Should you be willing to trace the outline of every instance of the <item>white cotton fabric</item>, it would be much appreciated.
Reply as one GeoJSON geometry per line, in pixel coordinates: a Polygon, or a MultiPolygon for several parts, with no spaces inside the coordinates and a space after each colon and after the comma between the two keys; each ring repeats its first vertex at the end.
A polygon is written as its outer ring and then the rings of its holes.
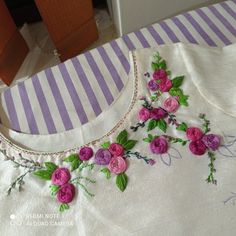
{"type": "MultiPolygon", "coordinates": [[[[171,158],[171,164],[166,156],[162,159],[171,166],[165,165],[159,155],[151,154],[147,143],[141,141],[147,136],[146,127],[134,133],[128,128],[137,122],[137,112],[142,104],[137,100],[125,121],[109,138],[104,138],[100,143],[109,140],[114,141],[117,134],[125,128],[129,131],[130,139],[139,139],[138,143],[133,150],[156,160],[155,166],[146,165],[142,160],[129,159],[129,167],[126,173],[129,178],[127,189],[122,194],[115,185],[115,175],[108,181],[96,166],[93,171],[83,170],[82,174],[91,178],[96,179],[97,183],[88,185],[88,189],[95,194],[95,198],[90,198],[80,189],[70,207],[65,213],[57,215],[59,203],[50,196],[49,186],[50,182],[42,181],[31,175],[26,177],[23,192],[13,192],[11,196],[6,196],[6,190],[12,181],[21,173],[21,169],[15,169],[11,163],[0,160],[0,235],[36,235],[79,235],[83,236],[92,235],[106,236],[115,235],[175,235],[202,235],[236,235],[236,209],[233,203],[234,198],[226,204],[222,203],[236,191],[236,180],[235,176],[236,164],[236,144],[233,145],[236,139],[235,95],[236,53],[236,44],[223,48],[206,48],[194,45],[179,44],[167,45],[156,48],[142,49],[133,52],[137,65],[131,72],[126,86],[120,95],[109,109],[99,116],[93,123],[85,125],[80,128],[60,134],[39,136],[20,134],[1,126],[1,132],[6,138],[0,136],[1,143],[0,148],[6,149],[8,154],[17,157],[20,151],[25,158],[31,158],[40,162],[47,161],[52,161],[62,166],[62,158],[67,154],[76,150],[50,154],[34,152],[24,152],[19,146],[32,150],[48,152],[53,152],[76,148],[105,134],[114,127],[127,111],[133,97],[135,84],[134,72],[137,68],[138,90],[138,95],[150,95],[146,86],[147,82],[144,73],[151,70],[152,55],[157,51],[167,62],[168,67],[172,72],[172,78],[178,75],[185,75],[183,86],[184,93],[189,95],[189,107],[180,107],[176,114],[179,121],[184,121],[190,126],[196,126],[201,127],[201,122],[198,118],[198,113],[205,113],[211,122],[211,132],[221,135],[223,144],[228,145],[231,151],[231,157],[226,157],[226,149],[222,148],[216,154],[216,178],[218,182],[217,186],[205,183],[209,171],[207,154],[201,157],[193,156],[187,148],[177,144],[172,144],[169,153],[177,158],[171,158]],[[60,226],[36,225],[45,222],[60,222],[69,226],[60,226]],[[48,220],[45,214],[53,215],[57,218],[48,220]],[[6,143],[6,139],[11,140],[13,144],[6,143]]],[[[166,134],[185,138],[184,134],[170,126],[166,134]]],[[[93,146],[94,150],[99,147],[99,143],[93,146]]]]}

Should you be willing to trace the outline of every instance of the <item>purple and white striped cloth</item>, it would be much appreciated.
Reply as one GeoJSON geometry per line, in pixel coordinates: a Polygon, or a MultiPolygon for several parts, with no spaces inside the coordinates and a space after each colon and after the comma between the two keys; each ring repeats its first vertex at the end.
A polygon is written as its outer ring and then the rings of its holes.
{"type": "Polygon", "coordinates": [[[47,69],[37,74],[30,79],[4,91],[0,96],[0,120],[3,125],[16,131],[24,133],[37,134],[49,134],[58,133],[78,127],[96,118],[103,111],[109,108],[111,104],[119,95],[127,80],[130,67],[128,58],[129,50],[150,47],[168,43],[184,42],[212,46],[219,46],[228,45],[236,42],[236,0],[224,2],[185,13],[152,25],[113,41],[95,49],[87,52],[52,68],[47,69]]]}

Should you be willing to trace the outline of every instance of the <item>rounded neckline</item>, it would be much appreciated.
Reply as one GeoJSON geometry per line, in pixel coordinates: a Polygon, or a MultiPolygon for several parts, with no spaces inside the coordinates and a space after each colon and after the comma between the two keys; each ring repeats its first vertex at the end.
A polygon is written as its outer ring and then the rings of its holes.
{"type": "Polygon", "coordinates": [[[127,81],[124,87],[115,100],[110,106],[95,119],[91,122],[80,127],[72,130],[50,135],[42,135],[22,134],[7,128],[3,126],[1,127],[2,131],[0,134],[0,149],[7,150],[7,153],[12,153],[10,149],[22,154],[26,154],[32,156],[47,156],[51,155],[55,156],[62,155],[66,153],[76,152],[80,148],[84,146],[88,146],[97,144],[103,139],[108,137],[117,131],[125,122],[127,118],[133,110],[133,109],[138,97],[138,93],[140,85],[138,77],[137,67],[135,54],[131,51],[129,54],[130,60],[130,70],[127,81]],[[105,117],[109,117],[108,113],[113,114],[114,110],[113,106],[117,106],[116,110],[120,106],[121,100],[125,100],[125,104],[127,104],[127,97],[124,95],[130,94],[130,86],[132,90],[132,95],[129,100],[129,105],[125,113],[121,114],[117,120],[117,117],[113,123],[112,122],[111,128],[109,128],[105,131],[99,137],[94,139],[90,138],[86,138],[90,141],[79,144],[74,147],[70,147],[59,151],[41,151],[35,150],[26,146],[18,140],[22,138],[15,138],[23,135],[26,144],[26,140],[30,139],[35,138],[34,142],[41,141],[46,138],[51,139],[56,136],[63,140],[63,137],[59,137],[63,135],[65,140],[67,134],[71,137],[76,134],[86,132],[86,127],[91,133],[91,129],[93,129],[93,123],[97,123],[96,126],[99,126],[100,122],[104,122],[105,117]]]}

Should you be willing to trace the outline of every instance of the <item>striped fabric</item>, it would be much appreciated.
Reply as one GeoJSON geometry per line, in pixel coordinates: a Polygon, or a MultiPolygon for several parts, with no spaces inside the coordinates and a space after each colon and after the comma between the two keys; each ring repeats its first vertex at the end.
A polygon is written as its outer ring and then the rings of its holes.
{"type": "Polygon", "coordinates": [[[203,45],[216,46],[228,45],[236,42],[236,0],[224,2],[185,13],[124,36],[116,40],[78,56],[59,65],[41,72],[37,74],[30,79],[4,91],[0,97],[0,121],[5,126],[19,132],[35,134],[52,134],[72,129],[88,122],[97,117],[103,111],[109,108],[111,104],[119,95],[127,80],[130,67],[128,57],[129,50],[154,46],[168,43],[185,42],[203,45]]]}

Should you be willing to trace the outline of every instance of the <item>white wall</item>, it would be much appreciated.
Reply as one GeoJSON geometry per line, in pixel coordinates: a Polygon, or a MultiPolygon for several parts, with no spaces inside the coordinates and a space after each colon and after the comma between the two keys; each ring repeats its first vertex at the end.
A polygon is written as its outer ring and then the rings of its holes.
{"type": "Polygon", "coordinates": [[[117,28],[119,35],[127,34],[128,33],[137,30],[142,27],[146,26],[150,24],[175,15],[188,10],[192,9],[197,8],[204,5],[209,5],[216,2],[218,2],[221,0],[109,0],[113,2],[112,3],[114,22],[117,28]]]}

